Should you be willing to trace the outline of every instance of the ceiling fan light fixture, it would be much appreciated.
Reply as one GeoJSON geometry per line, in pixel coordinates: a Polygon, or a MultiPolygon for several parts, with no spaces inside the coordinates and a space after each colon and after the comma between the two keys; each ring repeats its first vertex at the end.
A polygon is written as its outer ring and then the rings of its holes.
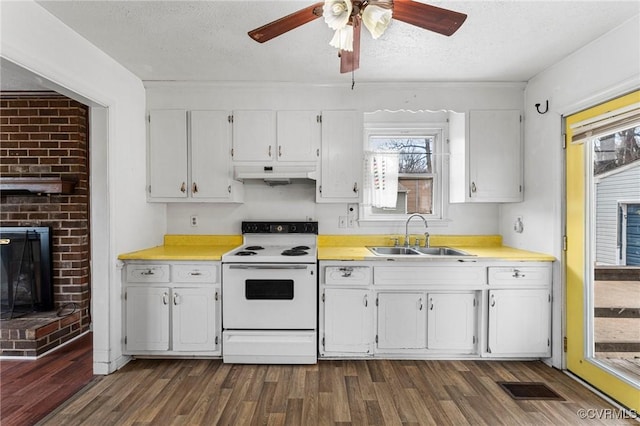
{"type": "Polygon", "coordinates": [[[336,30],[334,35],[330,43],[331,46],[341,50],[352,52],[353,50],[353,45],[354,29],[352,25],[346,25],[345,27],[336,30]]]}
{"type": "Polygon", "coordinates": [[[373,5],[369,5],[362,11],[362,21],[364,25],[369,31],[374,39],[379,38],[385,31],[391,22],[392,14],[392,9],[384,8],[373,5]]]}
{"type": "Polygon", "coordinates": [[[330,28],[338,31],[346,27],[349,21],[353,8],[352,0],[325,0],[323,11],[323,15],[325,22],[330,28]]]}

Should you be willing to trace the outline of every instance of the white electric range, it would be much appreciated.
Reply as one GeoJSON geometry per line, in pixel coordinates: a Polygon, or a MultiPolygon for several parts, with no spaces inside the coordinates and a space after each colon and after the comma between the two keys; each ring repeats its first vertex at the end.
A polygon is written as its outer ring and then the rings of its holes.
{"type": "Polygon", "coordinates": [[[312,364],[317,362],[317,222],[259,222],[242,222],[243,243],[241,247],[222,256],[223,338],[223,362],[230,363],[312,364]]]}

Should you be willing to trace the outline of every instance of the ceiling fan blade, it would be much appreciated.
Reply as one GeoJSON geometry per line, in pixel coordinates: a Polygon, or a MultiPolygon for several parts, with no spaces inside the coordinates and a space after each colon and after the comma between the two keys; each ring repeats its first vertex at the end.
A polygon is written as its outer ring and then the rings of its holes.
{"type": "Polygon", "coordinates": [[[357,17],[353,19],[353,51],[340,50],[339,54],[340,58],[340,73],[346,73],[351,72],[359,68],[360,50],[360,45],[361,23],[360,19],[357,17]]]}
{"type": "Polygon", "coordinates": [[[302,25],[310,22],[322,16],[324,2],[317,2],[317,3],[293,13],[248,32],[249,36],[256,41],[261,43],[265,42],[296,28],[302,25]]]}
{"type": "Polygon", "coordinates": [[[405,22],[427,30],[433,31],[448,36],[450,36],[457,31],[467,18],[466,14],[461,13],[410,0],[395,0],[393,3],[393,19],[405,22]]]}

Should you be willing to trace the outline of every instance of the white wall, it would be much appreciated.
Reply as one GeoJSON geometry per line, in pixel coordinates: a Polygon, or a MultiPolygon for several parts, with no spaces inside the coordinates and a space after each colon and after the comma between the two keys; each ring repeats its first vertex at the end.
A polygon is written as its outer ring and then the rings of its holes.
{"type": "Polygon", "coordinates": [[[145,191],[145,92],[141,81],[118,63],[74,32],[33,1],[2,2],[0,54],[8,61],[41,77],[45,85],[92,107],[90,115],[96,117],[96,123],[91,125],[91,130],[99,133],[90,135],[92,226],[92,315],[94,335],[94,373],[105,374],[114,371],[123,361],[121,347],[122,336],[120,271],[117,266],[117,254],[159,244],[166,226],[164,206],[146,204],[145,191]]]}
{"type": "MultiPolygon", "coordinates": [[[[525,200],[521,203],[503,205],[500,210],[500,230],[505,245],[551,254],[560,260],[562,256],[563,176],[562,117],[615,97],[640,87],[640,16],[635,16],[620,26],[531,79],[525,89],[525,147],[524,151],[525,183],[525,200]],[[513,232],[513,223],[517,216],[523,216],[524,232],[520,234],[513,232]],[[536,111],[535,104],[540,102],[542,112],[548,99],[550,111],[541,115],[536,111]]],[[[553,363],[558,367],[561,361],[562,311],[564,304],[560,265],[557,261],[554,273],[554,322],[553,363]]]]}
{"type": "MultiPolygon", "coordinates": [[[[292,84],[273,84],[269,85],[249,84],[177,83],[146,83],[148,109],[168,108],[233,110],[238,109],[301,109],[310,110],[351,109],[366,112],[382,109],[395,110],[451,110],[463,112],[472,109],[522,109],[524,84],[442,84],[360,84],[356,83],[354,91],[348,86],[304,86],[292,84]]],[[[167,233],[208,233],[239,234],[241,220],[256,219],[288,219],[303,220],[309,217],[319,221],[321,234],[360,233],[404,233],[404,224],[363,224],[354,228],[338,228],[338,217],[347,215],[347,204],[316,204],[314,184],[295,184],[273,188],[260,183],[245,183],[245,201],[242,205],[179,204],[167,204],[167,233]],[[191,227],[188,220],[191,215],[199,216],[199,227],[191,227]]],[[[453,204],[449,208],[446,222],[429,221],[431,234],[495,234],[499,233],[498,204],[453,204]]]]}

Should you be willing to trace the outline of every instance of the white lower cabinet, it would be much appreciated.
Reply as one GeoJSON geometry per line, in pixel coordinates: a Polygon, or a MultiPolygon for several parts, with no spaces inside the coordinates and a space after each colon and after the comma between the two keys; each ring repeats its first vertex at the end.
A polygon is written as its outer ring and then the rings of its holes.
{"type": "Polygon", "coordinates": [[[376,347],[381,350],[396,349],[418,349],[425,348],[427,340],[426,331],[426,323],[425,294],[420,292],[396,293],[385,293],[377,293],[377,324],[376,347]]]}
{"type": "Polygon", "coordinates": [[[169,287],[128,287],[125,294],[126,318],[125,342],[126,352],[131,353],[138,351],[169,351],[169,314],[170,307],[169,303],[170,293],[169,287]]]}
{"type": "Polygon", "coordinates": [[[541,357],[550,356],[551,304],[551,298],[549,289],[496,289],[489,291],[488,302],[488,340],[487,351],[489,356],[522,356],[541,357]]]}
{"type": "Polygon", "coordinates": [[[516,262],[474,261],[461,264],[446,261],[425,263],[395,261],[393,266],[381,261],[320,261],[320,357],[332,357],[435,358],[444,359],[452,357],[537,358],[550,356],[551,322],[551,262],[516,262]]]}
{"type": "Polygon", "coordinates": [[[477,336],[478,298],[475,291],[466,293],[429,293],[427,297],[428,310],[427,315],[427,348],[434,350],[451,351],[463,353],[476,353],[477,336]]]}
{"type": "Polygon", "coordinates": [[[331,352],[340,353],[361,354],[365,355],[372,353],[373,333],[373,301],[372,292],[367,289],[326,288],[324,292],[323,300],[324,312],[324,329],[321,335],[321,352],[326,353],[331,352]]]}
{"type": "Polygon", "coordinates": [[[477,332],[477,297],[475,292],[457,293],[427,292],[414,292],[392,293],[382,292],[377,294],[377,326],[376,347],[379,352],[404,352],[408,349],[425,349],[427,353],[435,351],[457,354],[468,354],[476,352],[477,332]]]}
{"type": "Polygon", "coordinates": [[[218,343],[219,335],[215,332],[219,324],[215,317],[216,311],[216,305],[219,300],[219,285],[214,286],[204,286],[192,288],[172,288],[172,308],[173,312],[172,325],[173,336],[172,341],[174,351],[202,351],[215,350],[218,343]]]}
{"type": "Polygon", "coordinates": [[[126,355],[191,356],[221,356],[221,293],[219,279],[219,265],[212,263],[202,262],[189,264],[168,263],[163,265],[131,263],[126,264],[124,276],[130,279],[125,282],[124,293],[125,317],[124,326],[126,355]]]}

